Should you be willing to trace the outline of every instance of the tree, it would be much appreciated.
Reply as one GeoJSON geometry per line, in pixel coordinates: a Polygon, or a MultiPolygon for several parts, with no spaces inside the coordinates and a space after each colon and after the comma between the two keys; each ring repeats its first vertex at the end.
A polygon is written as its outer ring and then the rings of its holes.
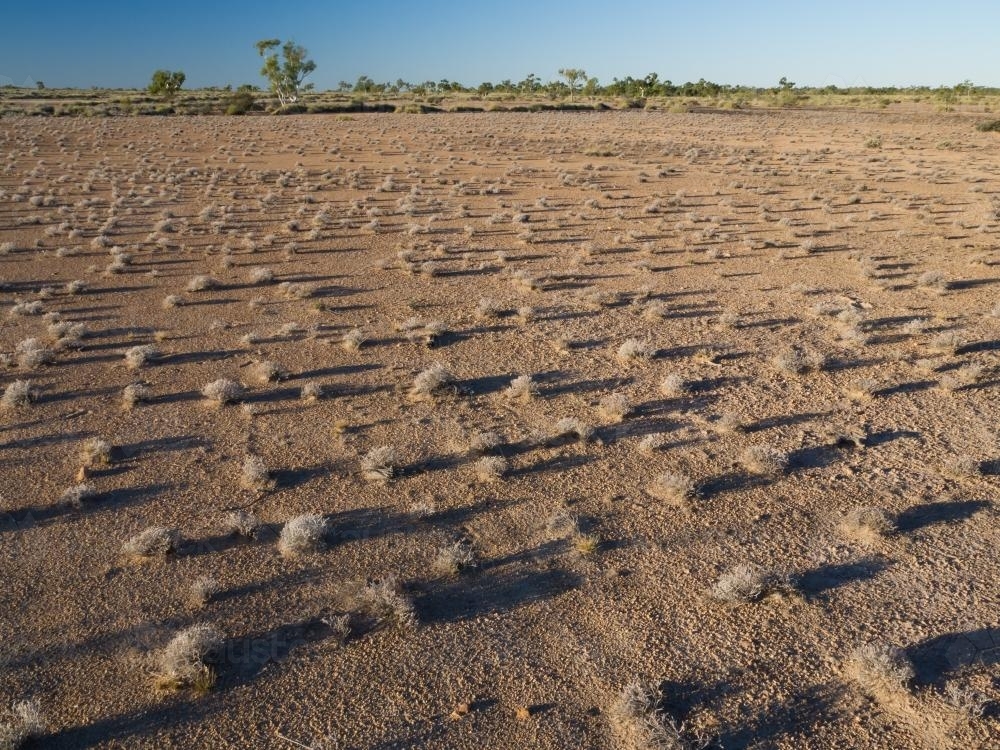
{"type": "Polygon", "coordinates": [[[587,76],[585,71],[581,69],[569,68],[565,68],[563,69],[559,69],[558,74],[565,78],[569,87],[571,100],[573,99],[577,82],[586,80],[587,76]]]}
{"type": "Polygon", "coordinates": [[[181,71],[156,70],[154,73],[148,88],[149,93],[155,96],[162,96],[166,99],[172,99],[181,88],[186,78],[185,74],[181,71]]]}
{"type": "Polygon", "coordinates": [[[36,89],[39,90],[45,90],[46,87],[44,82],[42,81],[37,81],[36,84],[36,89]]]}
{"type": "Polygon", "coordinates": [[[255,47],[265,62],[260,73],[268,80],[272,93],[277,97],[282,107],[297,102],[301,91],[310,90],[313,84],[303,85],[304,79],[316,69],[316,63],[308,58],[306,49],[290,40],[283,43],[278,39],[269,39],[256,42],[255,47]],[[281,61],[274,50],[281,47],[281,61]]]}

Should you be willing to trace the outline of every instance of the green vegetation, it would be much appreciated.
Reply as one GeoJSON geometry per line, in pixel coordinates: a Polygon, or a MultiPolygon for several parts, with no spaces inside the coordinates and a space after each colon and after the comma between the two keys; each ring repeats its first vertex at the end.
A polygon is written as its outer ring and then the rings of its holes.
{"type": "MultiPolygon", "coordinates": [[[[472,87],[449,79],[413,83],[402,79],[380,82],[362,74],[355,82],[341,81],[334,90],[316,91],[304,80],[317,68],[305,49],[291,41],[268,39],[254,45],[265,62],[260,72],[268,81],[266,92],[245,84],[234,91],[232,86],[183,91],[184,72],[157,71],[146,91],[94,88],[85,90],[0,86],[0,115],[110,116],[156,114],[244,114],[270,112],[285,114],[314,113],[393,112],[405,113],[638,109],[684,112],[697,109],[792,108],[840,108],[880,110],[898,106],[980,113],[995,112],[1000,105],[1000,88],[977,86],[967,80],[950,87],[803,87],[783,77],[772,88],[721,84],[703,79],[677,84],[652,72],[641,78],[628,76],[603,83],[580,68],[561,68],[558,79],[547,82],[532,72],[519,81],[482,82],[472,87]]],[[[987,122],[979,129],[996,129],[987,122]]]]}
{"type": "Polygon", "coordinates": [[[268,80],[271,92],[278,98],[281,108],[298,102],[301,91],[312,90],[312,84],[303,85],[304,79],[316,69],[316,63],[308,58],[306,49],[290,40],[283,43],[277,39],[260,40],[255,45],[258,52],[265,61],[260,73],[268,80]],[[273,50],[281,46],[281,60],[273,50]]]}
{"type": "Polygon", "coordinates": [[[160,96],[168,100],[173,99],[184,83],[186,75],[181,71],[156,70],[153,75],[151,82],[148,87],[149,93],[155,96],[160,96]]]}

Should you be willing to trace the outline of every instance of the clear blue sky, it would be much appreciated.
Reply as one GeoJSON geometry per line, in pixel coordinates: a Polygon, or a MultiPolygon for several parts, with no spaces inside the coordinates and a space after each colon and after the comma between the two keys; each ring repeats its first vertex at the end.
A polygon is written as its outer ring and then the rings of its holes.
{"type": "Polygon", "coordinates": [[[49,86],[141,87],[156,68],[179,69],[187,73],[187,87],[262,82],[254,41],[265,37],[290,38],[307,47],[318,68],[311,79],[321,90],[366,73],[377,81],[452,79],[468,85],[505,79],[520,80],[530,73],[551,81],[562,66],[582,68],[605,83],[629,75],[641,77],[652,71],[676,83],[703,78],[717,82],[773,86],[782,75],[801,85],[950,85],[970,78],[975,84],[1000,86],[1000,0],[958,0],[948,3],[843,0],[839,2],[706,0],[702,2],[639,0],[466,0],[386,0],[310,2],[181,0],[154,3],[101,0],[29,0],[6,3],[0,14],[0,84],[43,80],[49,86]]]}

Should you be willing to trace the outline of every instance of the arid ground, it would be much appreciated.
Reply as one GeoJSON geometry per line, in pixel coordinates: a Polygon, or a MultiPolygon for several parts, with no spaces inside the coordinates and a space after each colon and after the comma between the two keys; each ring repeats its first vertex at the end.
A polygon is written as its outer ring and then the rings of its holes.
{"type": "Polygon", "coordinates": [[[978,132],[968,115],[784,111],[683,114],[631,112],[225,118],[11,118],[0,121],[0,388],[0,708],[6,744],[56,748],[829,748],[996,748],[1000,739],[1000,514],[1000,135],[978,132]]]}

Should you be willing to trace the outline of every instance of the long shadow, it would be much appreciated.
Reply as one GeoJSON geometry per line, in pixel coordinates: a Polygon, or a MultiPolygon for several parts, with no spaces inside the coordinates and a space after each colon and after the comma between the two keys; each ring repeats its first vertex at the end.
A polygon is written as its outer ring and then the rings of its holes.
{"type": "Polygon", "coordinates": [[[985,279],[959,280],[948,282],[948,288],[955,290],[964,290],[993,284],[1000,283],[1000,278],[989,278],[985,279]]]}
{"type": "Polygon", "coordinates": [[[725,493],[770,486],[774,480],[768,477],[759,475],[753,475],[746,473],[731,471],[706,480],[699,484],[697,489],[698,495],[706,500],[725,493]]]}
{"type": "Polygon", "coordinates": [[[1000,350],[1000,339],[995,340],[975,342],[961,346],[956,353],[959,354],[963,354],[988,351],[995,351],[1000,350]]]}
{"type": "Polygon", "coordinates": [[[494,613],[509,612],[530,603],[554,598],[579,586],[583,580],[577,574],[560,569],[506,571],[499,568],[492,568],[437,585],[416,597],[415,604],[421,623],[440,623],[457,622],[494,613]]]}
{"type": "Polygon", "coordinates": [[[844,713],[843,705],[849,698],[846,688],[839,684],[809,686],[784,700],[774,700],[737,726],[723,730],[717,738],[718,746],[731,750],[741,750],[745,748],[784,747],[787,743],[780,740],[790,734],[800,734],[808,737],[814,734],[811,728],[823,725],[832,725],[842,722],[844,713]]]}
{"type": "Polygon", "coordinates": [[[360,364],[342,365],[331,367],[319,368],[312,370],[305,371],[293,376],[293,379],[302,380],[341,375],[350,375],[370,371],[382,369],[384,365],[372,363],[364,363],[360,364]]]}
{"type": "Polygon", "coordinates": [[[898,384],[891,387],[878,390],[872,394],[876,397],[886,397],[899,394],[914,393],[934,388],[938,384],[934,380],[924,380],[898,384]]]}
{"type": "Polygon", "coordinates": [[[198,400],[203,398],[199,391],[195,390],[193,391],[183,391],[170,394],[166,394],[155,396],[151,399],[150,404],[171,404],[198,400]]]}
{"type": "Polygon", "coordinates": [[[540,396],[545,397],[557,396],[570,393],[583,393],[597,391],[605,391],[619,389],[631,383],[633,378],[626,377],[616,378],[592,379],[573,382],[564,382],[540,388],[540,396]]]}
{"type": "Polygon", "coordinates": [[[317,478],[329,475],[332,469],[330,464],[319,464],[318,465],[285,469],[277,469],[271,472],[272,478],[276,481],[277,489],[293,489],[303,485],[317,478]]]}
{"type": "Polygon", "coordinates": [[[926,503],[912,507],[900,513],[896,519],[896,528],[899,533],[909,533],[930,526],[938,524],[953,524],[967,520],[980,511],[992,507],[992,502],[985,500],[957,500],[950,501],[926,503]]]}
{"type": "Polygon", "coordinates": [[[865,446],[870,448],[880,446],[901,439],[908,439],[921,441],[921,435],[919,432],[904,430],[884,430],[879,432],[869,433],[865,440],[865,446]]]}
{"type": "Polygon", "coordinates": [[[589,464],[596,460],[593,456],[582,455],[566,456],[557,455],[537,462],[531,465],[519,468],[510,472],[509,477],[521,477],[555,471],[563,472],[589,464]]]}
{"type": "Polygon", "coordinates": [[[146,453],[160,453],[181,451],[210,446],[210,442],[201,436],[193,435],[183,435],[173,437],[153,438],[121,446],[120,451],[123,457],[128,458],[139,456],[146,453]]]}
{"type": "Polygon", "coordinates": [[[780,415],[764,418],[755,423],[744,426],[744,431],[750,433],[781,427],[787,427],[817,420],[828,416],[830,412],[824,412],[818,413],[809,413],[780,415]]]}
{"type": "Polygon", "coordinates": [[[880,573],[892,567],[892,562],[882,558],[869,557],[860,560],[838,564],[831,563],[822,565],[799,574],[797,580],[799,590],[808,597],[817,597],[828,592],[854,582],[870,580],[874,578],[880,573]]]}
{"type": "Polygon", "coordinates": [[[824,468],[834,463],[842,454],[843,446],[837,443],[803,447],[790,453],[788,462],[791,469],[807,469],[824,468]]]}
{"type": "Polygon", "coordinates": [[[480,395],[499,392],[508,387],[513,377],[510,373],[502,375],[489,375],[460,381],[456,384],[462,394],[480,395]]]}
{"type": "Polygon", "coordinates": [[[240,355],[245,354],[243,350],[210,350],[206,351],[178,353],[179,354],[167,354],[157,358],[154,363],[157,365],[179,365],[191,363],[196,363],[221,360],[240,355]]]}
{"type": "Polygon", "coordinates": [[[1000,627],[993,625],[970,630],[947,633],[931,638],[906,649],[914,665],[917,683],[927,685],[942,685],[954,674],[970,669],[982,669],[991,670],[1000,664],[1000,627]]]}
{"type": "Polygon", "coordinates": [[[43,435],[31,438],[25,438],[0,444],[0,450],[33,448],[48,445],[54,445],[74,441],[82,441],[84,438],[92,436],[93,433],[76,431],[56,434],[43,435]]]}

